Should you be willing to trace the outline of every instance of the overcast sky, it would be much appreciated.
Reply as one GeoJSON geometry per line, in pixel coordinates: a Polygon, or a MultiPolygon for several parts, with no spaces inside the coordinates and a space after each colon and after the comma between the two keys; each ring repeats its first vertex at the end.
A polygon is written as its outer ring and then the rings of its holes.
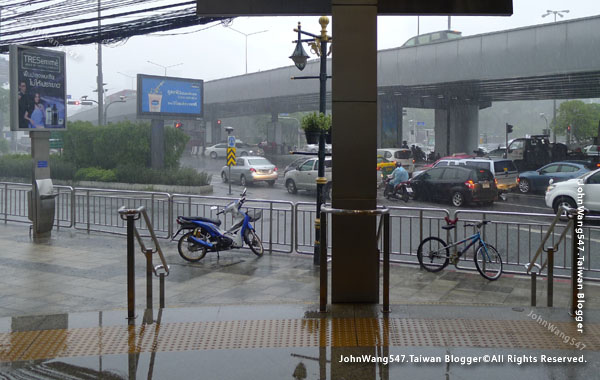
{"type": "MultiPolygon", "coordinates": [[[[220,25],[213,26],[207,25],[171,31],[167,33],[186,33],[210,27],[204,30],[188,34],[164,36],[157,34],[132,38],[118,46],[103,48],[104,81],[109,94],[124,89],[132,89],[132,80],[125,75],[134,76],[138,73],[164,75],[164,69],[146,62],[151,61],[164,66],[183,64],[169,69],[166,75],[209,80],[245,74],[245,36],[220,25]]],[[[300,20],[303,29],[315,33],[319,31],[318,17],[256,17],[256,18],[236,18],[230,26],[247,34],[267,30],[248,37],[248,53],[247,64],[249,73],[291,65],[290,56],[294,47],[291,42],[296,36],[293,29],[300,20]]],[[[538,24],[554,22],[554,16],[540,17],[548,10],[570,10],[563,18],[558,17],[557,21],[600,15],[600,0],[577,0],[573,1],[557,0],[513,0],[514,14],[510,17],[451,17],[451,28],[462,32],[465,36],[538,24]]],[[[74,99],[85,95],[94,96],[97,52],[95,46],[70,47],[78,58],[69,58],[67,62],[68,78],[68,92],[74,99]]],[[[383,16],[378,18],[378,49],[398,47],[417,34],[417,16],[383,16]]],[[[447,29],[448,17],[425,17],[420,17],[420,34],[447,29]]]]}

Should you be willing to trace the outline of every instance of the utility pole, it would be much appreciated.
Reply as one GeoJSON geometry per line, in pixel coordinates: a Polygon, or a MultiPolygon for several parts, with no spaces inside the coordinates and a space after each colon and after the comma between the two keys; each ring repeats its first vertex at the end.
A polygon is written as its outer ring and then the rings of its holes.
{"type": "Polygon", "coordinates": [[[98,0],[98,35],[97,64],[98,70],[97,79],[98,101],[98,125],[100,126],[104,125],[103,115],[104,107],[104,95],[102,61],[102,50],[101,27],[101,0],[98,0]]]}

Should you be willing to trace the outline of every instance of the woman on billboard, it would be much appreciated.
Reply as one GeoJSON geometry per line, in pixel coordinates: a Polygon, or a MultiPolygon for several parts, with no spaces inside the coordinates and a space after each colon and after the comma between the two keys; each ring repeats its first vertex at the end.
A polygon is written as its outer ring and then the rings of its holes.
{"type": "Polygon", "coordinates": [[[33,110],[30,116],[28,111],[25,112],[24,118],[29,121],[29,128],[45,128],[45,108],[41,102],[40,95],[39,93],[35,93],[34,97],[34,101],[33,110]]]}

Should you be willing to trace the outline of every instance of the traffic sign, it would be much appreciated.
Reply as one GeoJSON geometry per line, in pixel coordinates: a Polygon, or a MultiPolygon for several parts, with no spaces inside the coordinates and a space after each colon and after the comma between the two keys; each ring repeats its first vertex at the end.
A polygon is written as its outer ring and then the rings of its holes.
{"type": "Polygon", "coordinates": [[[231,148],[235,148],[235,140],[236,142],[235,136],[229,136],[228,139],[228,147],[231,148]]]}
{"type": "Polygon", "coordinates": [[[234,147],[232,148],[228,148],[227,151],[227,166],[232,166],[236,165],[236,148],[234,147]]]}

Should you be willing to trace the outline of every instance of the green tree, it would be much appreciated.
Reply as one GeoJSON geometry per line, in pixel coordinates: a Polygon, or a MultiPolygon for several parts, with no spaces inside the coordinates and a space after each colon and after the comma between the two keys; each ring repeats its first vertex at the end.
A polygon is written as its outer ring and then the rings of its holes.
{"type": "Polygon", "coordinates": [[[563,102],[559,107],[556,121],[552,126],[556,131],[557,135],[565,135],[569,126],[571,126],[571,137],[578,141],[585,140],[595,136],[597,132],[597,126],[600,115],[600,105],[592,104],[585,104],[583,101],[577,100],[563,102]]]}

